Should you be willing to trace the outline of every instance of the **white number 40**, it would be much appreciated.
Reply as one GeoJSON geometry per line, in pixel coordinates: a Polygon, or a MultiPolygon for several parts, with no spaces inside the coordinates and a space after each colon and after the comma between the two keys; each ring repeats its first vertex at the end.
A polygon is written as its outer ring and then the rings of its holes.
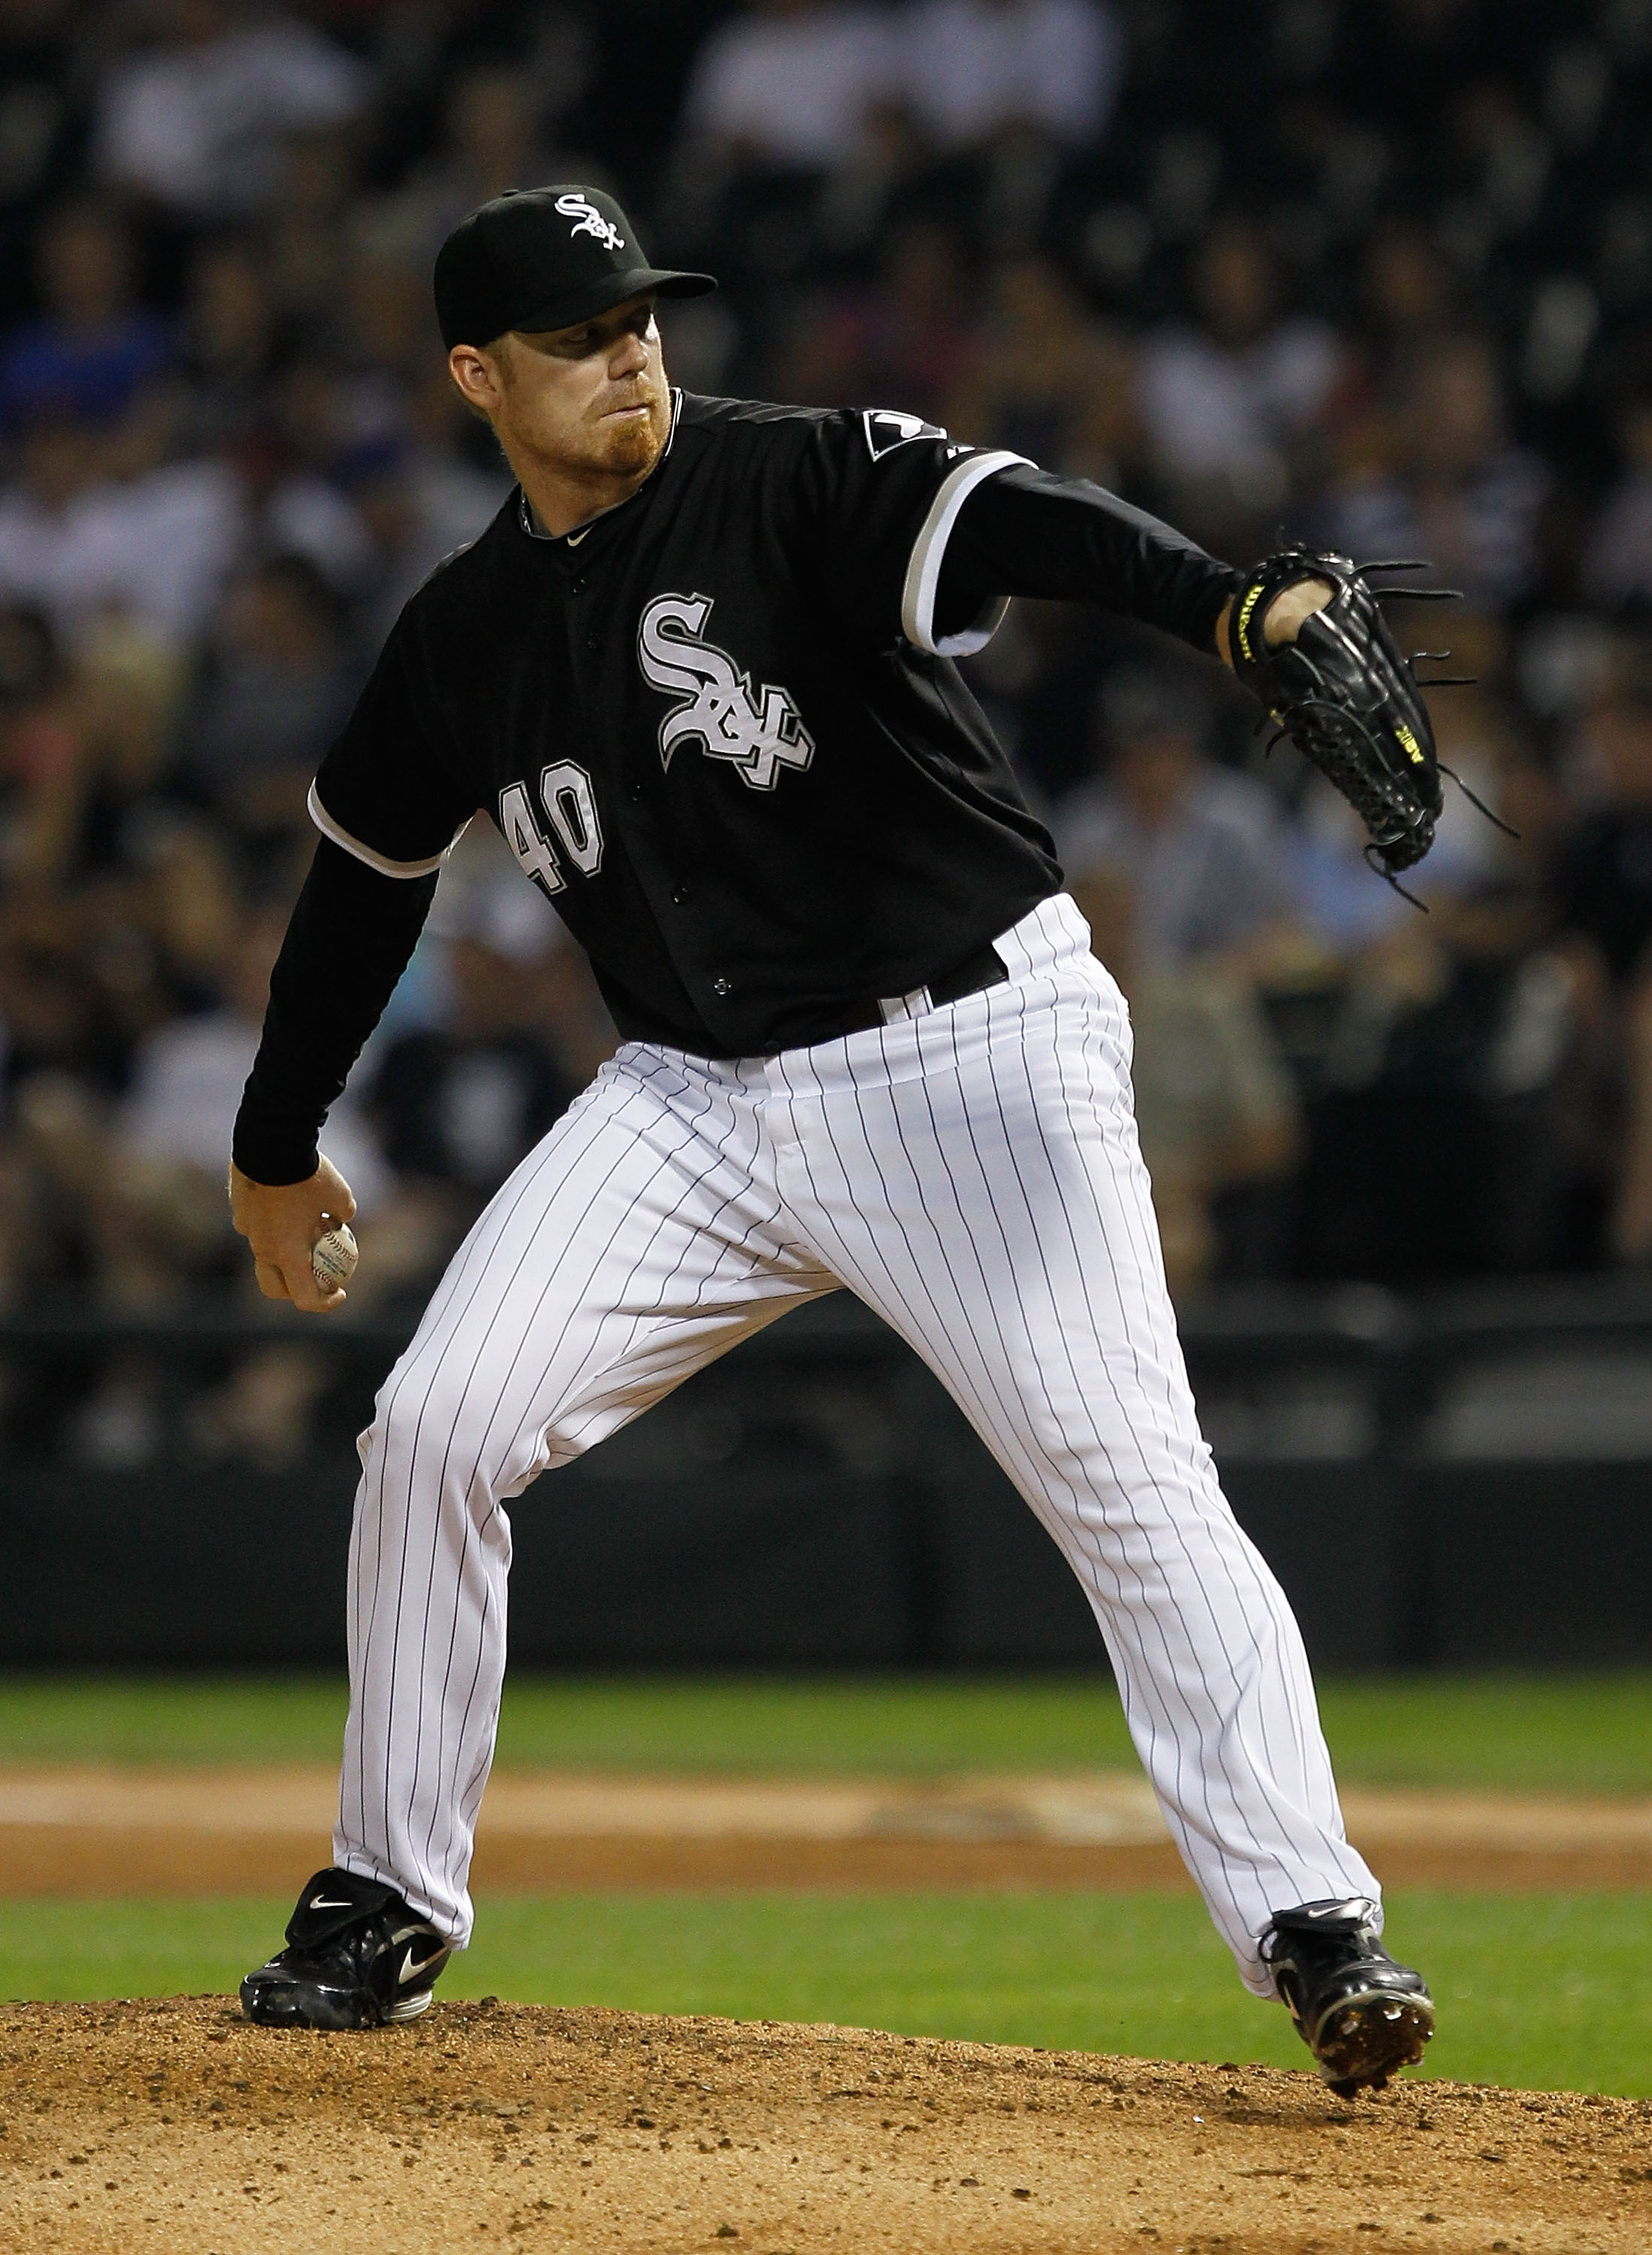
{"type": "MultiPolygon", "coordinates": [[[[573,762],[562,761],[545,765],[539,779],[539,796],[552,831],[574,867],[587,877],[599,871],[604,843],[588,774],[573,762]]],[[[522,868],[551,896],[565,889],[566,882],[553,844],[537,819],[525,783],[517,783],[501,791],[498,817],[503,832],[522,868]]]]}

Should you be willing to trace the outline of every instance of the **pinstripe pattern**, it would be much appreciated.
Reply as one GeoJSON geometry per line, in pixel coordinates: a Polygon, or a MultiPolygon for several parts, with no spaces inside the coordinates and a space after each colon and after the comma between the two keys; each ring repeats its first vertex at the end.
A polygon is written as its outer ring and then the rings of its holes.
{"type": "Polygon", "coordinates": [[[1121,1682],[1131,1732],[1179,1846],[1250,1987],[1272,1993],[1255,1944],[1271,1912],[1308,1900],[1379,1892],[1344,1832],[1301,1639],[1278,1584],[1229,1512],[1198,1424],[1170,1304],[1130,1105],[1128,1015],[1071,901],[1051,900],[996,943],[1010,978],[957,1004],[772,1059],[718,1064],[630,1043],[500,1192],[460,1250],[365,1435],[351,1570],[352,1698],[335,1855],[347,1867],[393,1882],[447,1934],[468,1935],[467,1867],[503,1681],[510,1500],[540,1472],[588,1448],[754,1329],[841,1281],[872,1305],[935,1370],[1057,1543],[1088,1595],[1121,1682]]]}
{"type": "Polygon", "coordinates": [[[773,1234],[777,1200],[764,1176],[755,1104],[742,1090],[635,1046],[613,1062],[497,1194],[460,1250],[417,1334],[382,1389],[363,1453],[350,1561],[351,1691],[334,1855],[343,1867],[390,1880],[447,1934],[467,1937],[471,1915],[467,1887],[474,1823],[490,1764],[503,1669],[510,1528],[503,1506],[541,1472],[595,1444],[742,1338],[835,1282],[773,1234]]]}

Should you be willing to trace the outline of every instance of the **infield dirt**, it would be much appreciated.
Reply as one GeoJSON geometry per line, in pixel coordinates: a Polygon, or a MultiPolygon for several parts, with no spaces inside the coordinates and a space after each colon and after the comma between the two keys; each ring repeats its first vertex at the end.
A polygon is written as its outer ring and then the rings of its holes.
{"type": "MultiPolygon", "coordinates": [[[[715,1779],[540,1771],[496,1774],[482,1813],[475,1879],[487,1891],[766,1887],[1185,1889],[1192,1886],[1143,1777],[1113,1774],[891,1780],[715,1779]]],[[[186,1768],[80,1765],[0,1767],[0,1896],[292,1892],[306,1873],[327,1863],[338,1780],[333,1767],[186,1768]]],[[[1350,1833],[1388,1884],[1546,1891],[1652,1886],[1652,1801],[1363,1788],[1342,1795],[1350,1833]]]]}
{"type": "Polygon", "coordinates": [[[692,2255],[725,2248],[763,2255],[899,2250],[902,2255],[1106,2255],[1125,2248],[1236,2255],[1327,2255],[1381,2247],[1536,2255],[1640,2255],[1652,2242],[1652,2104],[1414,2082],[1344,2104],[1308,2072],[1191,2067],[912,2039],[861,2031],[489,2005],[439,2005],[417,2026],[365,2036],[256,2030],[224,1999],[83,2006],[39,2004],[0,2007],[0,2249],[187,2255],[405,2255],[488,2247],[692,2255]]]}

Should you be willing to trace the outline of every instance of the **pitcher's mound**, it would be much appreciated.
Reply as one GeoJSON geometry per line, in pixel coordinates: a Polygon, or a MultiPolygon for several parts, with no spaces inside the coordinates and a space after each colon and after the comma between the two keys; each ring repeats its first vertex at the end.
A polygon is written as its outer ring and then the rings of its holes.
{"type": "Polygon", "coordinates": [[[254,2029],[226,1999],[0,2007],[0,2250],[188,2255],[416,2255],[463,2249],[863,2255],[871,2250],[1095,2255],[1118,2249],[1284,2255],[1385,2248],[1639,2255],[1652,2243],[1652,2104],[1413,2082],[1345,2105],[1308,2072],[1185,2066],[912,2039],[863,2031],[484,2005],[439,2005],[408,2028],[357,2036],[254,2029]]]}

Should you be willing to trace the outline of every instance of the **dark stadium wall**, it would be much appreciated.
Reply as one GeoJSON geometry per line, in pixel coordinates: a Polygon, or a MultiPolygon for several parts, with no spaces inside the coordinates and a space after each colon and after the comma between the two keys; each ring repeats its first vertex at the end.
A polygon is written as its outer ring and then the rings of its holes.
{"type": "MultiPolygon", "coordinates": [[[[551,1475],[515,1507],[510,1644],[517,1666],[1101,1667],[1105,1655],[1082,1595],[1051,1544],[984,1455],[972,1449],[931,1486],[897,1476],[695,1468],[679,1476],[605,1477],[594,1465],[551,1475]]],[[[1644,1465],[1554,1465],[1396,1473],[1363,1465],[1240,1465],[1227,1474],[1234,1507],[1289,1591],[1316,1668],[1326,1673],[1406,1665],[1567,1667],[1652,1659],[1652,1524],[1644,1465]]],[[[0,1548],[0,1666],[341,1664],[352,1467],[340,1461],[276,1473],[152,1468],[112,1479],[43,1467],[8,1477],[0,1548]]]]}

